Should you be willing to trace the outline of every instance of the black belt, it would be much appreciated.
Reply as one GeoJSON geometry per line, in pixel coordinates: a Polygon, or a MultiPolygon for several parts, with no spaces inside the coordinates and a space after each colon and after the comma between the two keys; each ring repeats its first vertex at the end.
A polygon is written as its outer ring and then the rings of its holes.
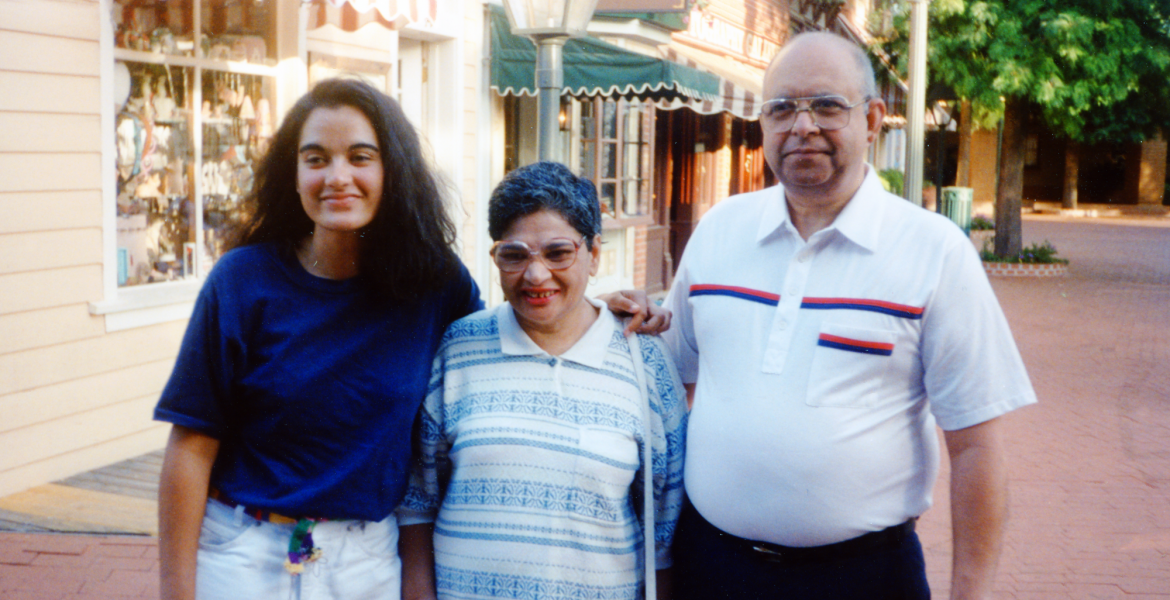
{"type": "Polygon", "coordinates": [[[851,557],[881,547],[898,545],[915,531],[916,517],[898,525],[833,544],[811,547],[789,547],[771,543],[740,538],[741,543],[763,560],[774,562],[824,562],[851,557]]]}

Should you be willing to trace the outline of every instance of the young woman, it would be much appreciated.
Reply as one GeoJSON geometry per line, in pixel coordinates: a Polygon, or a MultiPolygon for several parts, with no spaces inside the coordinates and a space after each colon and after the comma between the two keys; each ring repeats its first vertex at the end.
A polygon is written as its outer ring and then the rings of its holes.
{"type": "Polygon", "coordinates": [[[220,259],[201,291],[173,372],[156,409],[155,418],[174,423],[164,462],[160,494],[160,550],[163,598],[399,598],[398,530],[392,512],[404,495],[410,458],[410,430],[429,377],[431,361],[443,331],[453,321],[482,306],[475,283],[451,249],[455,229],[443,210],[438,185],[422,154],[418,137],[396,103],[370,86],[354,80],[329,80],[318,85],[291,108],[258,172],[251,214],[234,249],[220,259]]]}

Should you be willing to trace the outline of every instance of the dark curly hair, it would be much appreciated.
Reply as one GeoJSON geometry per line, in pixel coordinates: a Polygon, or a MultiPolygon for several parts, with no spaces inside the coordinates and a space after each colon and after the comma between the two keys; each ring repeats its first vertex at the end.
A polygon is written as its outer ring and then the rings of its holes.
{"type": "Polygon", "coordinates": [[[552,210],[560,215],[579,233],[584,236],[587,249],[592,250],[595,236],[602,232],[600,205],[595,186],[588,179],[574,175],[568,168],[560,163],[546,161],[531,164],[511,171],[497,186],[490,197],[488,210],[489,234],[494,241],[498,241],[517,219],[544,209],[552,210]]]}
{"type": "Polygon", "coordinates": [[[457,274],[460,261],[453,249],[457,229],[445,211],[438,178],[424,157],[420,140],[397,102],[368,84],[357,79],[332,79],[321,82],[296,102],[285,117],[257,171],[253,191],[248,198],[247,216],[229,241],[229,248],[265,242],[283,243],[290,252],[314,231],[314,223],[304,211],[297,189],[298,147],[302,128],[314,109],[350,106],[364,114],[376,132],[384,173],[382,198],[373,220],[360,231],[359,280],[376,299],[392,302],[409,302],[440,289],[457,274]]]}

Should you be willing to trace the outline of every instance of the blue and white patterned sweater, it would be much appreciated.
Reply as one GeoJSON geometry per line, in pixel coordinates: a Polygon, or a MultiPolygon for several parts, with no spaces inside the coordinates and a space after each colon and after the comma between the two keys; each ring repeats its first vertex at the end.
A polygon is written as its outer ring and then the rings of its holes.
{"type": "MultiPolygon", "coordinates": [[[[419,457],[404,504],[399,509],[400,525],[434,522],[437,590],[440,599],[509,598],[539,600],[630,600],[640,597],[642,585],[642,396],[637,388],[629,346],[615,317],[602,306],[599,318],[573,348],[556,358],[538,347],[518,325],[509,304],[465,317],[450,326],[435,359],[430,386],[420,416],[419,457]]],[[[655,528],[656,568],[668,568],[670,544],[683,497],[682,475],[686,424],[685,392],[663,343],[656,337],[640,336],[642,354],[650,395],[655,528]]]]}

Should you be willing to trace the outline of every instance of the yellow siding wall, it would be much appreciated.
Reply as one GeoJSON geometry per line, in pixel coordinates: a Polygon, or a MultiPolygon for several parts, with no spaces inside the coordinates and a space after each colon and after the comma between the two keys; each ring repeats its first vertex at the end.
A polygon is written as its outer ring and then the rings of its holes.
{"type": "Polygon", "coordinates": [[[162,445],[168,428],[151,422],[151,410],[169,372],[186,322],[182,321],[106,334],[103,317],[89,315],[88,302],[102,300],[102,196],[100,107],[99,4],[94,0],[0,0],[0,403],[0,496],[156,449],[162,445]]]}

